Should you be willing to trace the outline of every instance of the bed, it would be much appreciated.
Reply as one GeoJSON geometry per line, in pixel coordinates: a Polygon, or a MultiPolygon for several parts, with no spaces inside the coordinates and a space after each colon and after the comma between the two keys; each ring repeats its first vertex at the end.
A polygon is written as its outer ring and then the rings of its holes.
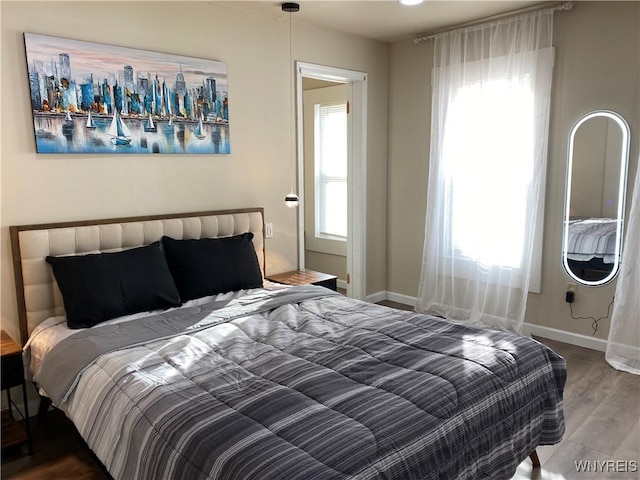
{"type": "Polygon", "coordinates": [[[319,286],[288,287],[263,281],[265,264],[262,208],[241,210],[10,227],[26,373],[43,395],[72,420],[83,439],[114,478],[158,479],[162,478],[287,480],[376,479],[511,479],[517,466],[539,446],[557,443],[564,433],[562,394],[567,371],[563,358],[531,338],[457,324],[443,319],[354,300],[319,286]],[[113,271],[120,277],[113,288],[113,271]],[[173,280],[177,293],[166,287],[173,280]]]}

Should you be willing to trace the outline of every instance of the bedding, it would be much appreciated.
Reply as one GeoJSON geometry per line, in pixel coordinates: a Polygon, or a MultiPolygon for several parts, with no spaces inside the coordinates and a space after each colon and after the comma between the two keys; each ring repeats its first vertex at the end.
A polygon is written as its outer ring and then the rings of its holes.
{"type": "Polygon", "coordinates": [[[265,479],[448,479],[511,478],[517,466],[536,446],[557,443],[564,432],[562,396],[566,372],[564,360],[542,344],[525,337],[463,325],[412,312],[396,310],[347,298],[322,287],[306,286],[272,290],[254,289],[229,299],[214,298],[162,312],[100,325],[60,338],[40,360],[37,379],[40,386],[67,415],[114,478],[265,479]]]}
{"type": "MultiPolygon", "coordinates": [[[[54,346],[64,339],[84,329],[72,329],[68,327],[66,316],[57,316],[49,318],[37,326],[31,334],[23,349],[23,360],[26,379],[38,384],[38,375],[42,360],[54,346]]],[[[194,307],[210,302],[229,301],[252,292],[252,290],[239,290],[210,296],[188,301],[182,304],[183,307],[194,307]]],[[[155,310],[122,316],[103,322],[102,325],[111,325],[165,312],[171,311],[171,308],[166,310],[155,310]]],[[[286,286],[265,280],[263,288],[273,290],[288,288],[286,286]]],[[[40,394],[48,398],[48,394],[40,387],[40,394]]]]}

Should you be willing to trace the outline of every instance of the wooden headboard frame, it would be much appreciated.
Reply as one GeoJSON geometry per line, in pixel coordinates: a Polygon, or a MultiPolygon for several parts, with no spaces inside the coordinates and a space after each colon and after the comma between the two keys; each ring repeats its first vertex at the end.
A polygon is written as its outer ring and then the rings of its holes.
{"type": "Polygon", "coordinates": [[[210,238],[224,237],[249,232],[255,233],[253,240],[264,278],[265,268],[264,225],[264,208],[242,209],[131,217],[28,225],[10,226],[10,232],[21,342],[25,344],[31,332],[37,325],[49,317],[64,315],[64,307],[61,295],[51,269],[45,260],[46,256],[70,255],[120,251],[148,244],[158,240],[164,235],[177,239],[210,238]]]}

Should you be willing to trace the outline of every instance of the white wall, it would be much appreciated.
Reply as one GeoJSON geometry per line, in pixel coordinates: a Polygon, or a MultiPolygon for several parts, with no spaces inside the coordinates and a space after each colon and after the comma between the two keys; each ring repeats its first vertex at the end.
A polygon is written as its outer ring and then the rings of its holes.
{"type": "MultiPolygon", "coordinates": [[[[554,43],[556,47],[546,197],[543,255],[542,293],[529,295],[525,321],[540,326],[591,336],[591,320],[573,320],[564,298],[568,279],[561,265],[562,224],[568,135],[573,124],[585,113],[598,109],[615,110],[628,121],[632,132],[629,178],[633,179],[638,165],[638,138],[640,134],[640,2],[574,2],[574,10],[557,14],[554,21],[554,43]]],[[[430,41],[416,45],[409,41],[392,43],[390,63],[388,201],[387,291],[410,297],[417,296],[425,228],[426,198],[430,133],[430,73],[433,62],[433,46],[430,41]]],[[[615,282],[607,286],[594,288],[579,287],[573,307],[575,317],[605,316],[615,290],[615,282]]],[[[600,321],[596,338],[606,339],[610,320],[600,321]]]]}
{"type": "MultiPolygon", "coordinates": [[[[253,14],[238,7],[202,2],[0,2],[1,13],[1,259],[1,327],[18,340],[14,281],[8,233],[8,225],[139,215],[263,206],[266,220],[274,223],[274,238],[266,241],[268,275],[296,268],[296,212],[285,207],[283,199],[290,187],[290,99],[289,80],[294,70],[289,65],[289,18],[275,3],[273,16],[253,14]],[[37,155],[35,149],[23,39],[23,31],[222,61],[228,65],[231,155],[37,155]]],[[[293,22],[293,60],[367,72],[369,81],[368,172],[368,292],[385,289],[386,269],[386,142],[387,134],[388,45],[298,23],[293,22]]]]}

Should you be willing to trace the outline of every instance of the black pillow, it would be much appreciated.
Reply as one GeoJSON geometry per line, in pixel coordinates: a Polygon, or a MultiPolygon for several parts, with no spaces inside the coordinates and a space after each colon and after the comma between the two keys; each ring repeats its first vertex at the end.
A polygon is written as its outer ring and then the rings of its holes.
{"type": "Polygon", "coordinates": [[[120,252],[57,257],[47,256],[46,261],[52,265],[54,275],[62,294],[69,328],[87,328],[107,320],[121,316],[151,310],[180,306],[179,294],[168,267],[158,241],[149,245],[120,252]]]}
{"type": "Polygon", "coordinates": [[[179,240],[164,236],[162,242],[169,267],[183,301],[226,292],[244,289],[263,287],[262,275],[253,243],[253,233],[249,232],[240,235],[228,237],[179,240]]]}

